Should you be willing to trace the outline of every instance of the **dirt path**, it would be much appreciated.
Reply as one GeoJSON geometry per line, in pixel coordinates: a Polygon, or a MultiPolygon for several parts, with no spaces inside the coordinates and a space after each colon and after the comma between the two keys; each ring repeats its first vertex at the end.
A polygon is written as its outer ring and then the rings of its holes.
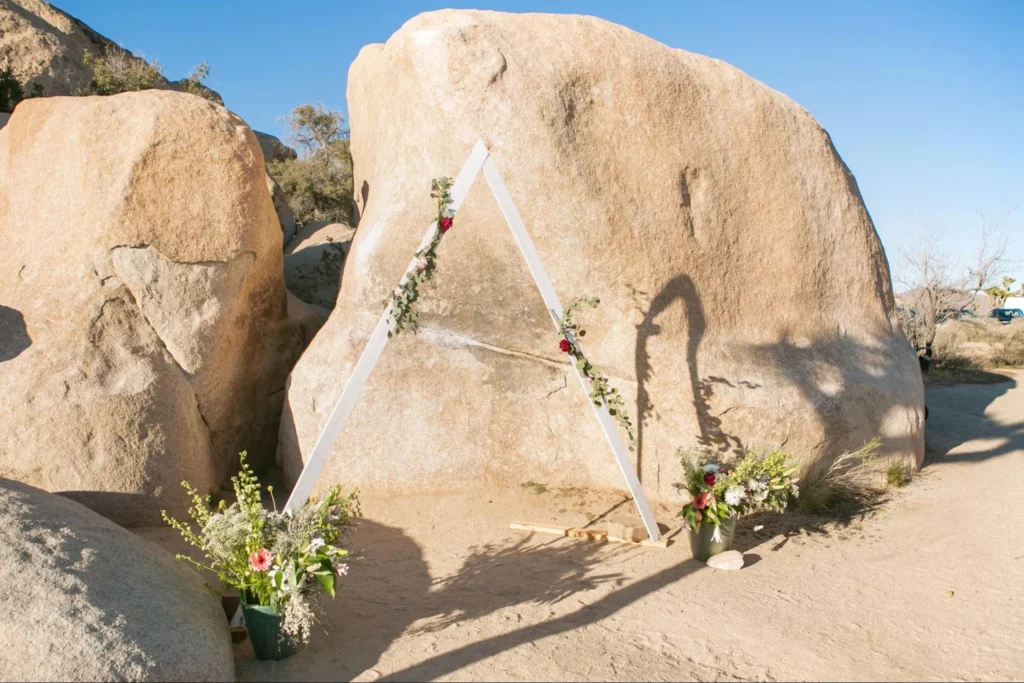
{"type": "MultiPolygon", "coordinates": [[[[508,531],[511,520],[581,522],[621,501],[618,497],[582,491],[518,491],[504,494],[364,501],[365,517],[349,543],[358,556],[342,594],[328,606],[328,632],[318,631],[305,651],[283,663],[258,662],[247,644],[237,647],[239,677],[245,680],[552,680],[821,679],[838,680],[1020,679],[1024,673],[1024,388],[1022,372],[1015,383],[929,388],[931,464],[877,513],[843,528],[796,516],[756,533],[746,524],[736,543],[749,562],[741,572],[718,572],[692,560],[685,539],[665,550],[605,546],[508,531]]],[[[672,511],[661,509],[659,520],[672,523],[672,511]]]]}

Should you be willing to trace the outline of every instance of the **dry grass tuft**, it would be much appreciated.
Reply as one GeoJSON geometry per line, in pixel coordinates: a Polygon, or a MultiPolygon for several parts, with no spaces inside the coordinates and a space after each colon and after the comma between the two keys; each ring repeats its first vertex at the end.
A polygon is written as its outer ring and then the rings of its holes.
{"type": "MultiPolygon", "coordinates": [[[[823,460],[811,466],[800,479],[801,491],[796,503],[798,510],[808,514],[830,514],[851,513],[870,510],[883,500],[885,492],[885,483],[888,479],[887,460],[879,453],[880,441],[877,437],[855,451],[844,453],[831,461],[823,460]]],[[[889,469],[903,466],[890,464],[889,469]]],[[[908,473],[902,481],[910,479],[908,473]]]]}

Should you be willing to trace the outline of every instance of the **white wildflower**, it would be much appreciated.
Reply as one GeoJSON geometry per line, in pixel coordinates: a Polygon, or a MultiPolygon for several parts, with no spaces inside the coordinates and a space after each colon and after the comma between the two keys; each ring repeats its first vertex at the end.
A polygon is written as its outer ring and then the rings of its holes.
{"type": "Polygon", "coordinates": [[[339,564],[334,566],[334,572],[338,577],[345,576],[348,574],[349,567],[348,564],[339,564]]]}
{"type": "Polygon", "coordinates": [[[284,604],[282,628],[287,634],[303,642],[308,642],[309,634],[316,620],[315,616],[309,603],[305,596],[298,594],[289,598],[284,604]]]}
{"type": "Polygon", "coordinates": [[[799,496],[799,488],[796,484],[792,484],[792,494],[794,498],[798,498],[799,496]]]}
{"type": "Polygon", "coordinates": [[[725,492],[724,497],[726,504],[733,506],[740,504],[746,492],[744,488],[740,485],[735,485],[728,488],[725,492]]]}
{"type": "Polygon", "coordinates": [[[721,525],[714,525],[714,532],[712,536],[712,542],[718,543],[722,542],[721,525]]]}
{"type": "Polygon", "coordinates": [[[323,547],[325,545],[325,541],[321,538],[318,537],[313,539],[310,543],[309,549],[309,553],[313,554],[317,552],[319,548],[323,547]]]}

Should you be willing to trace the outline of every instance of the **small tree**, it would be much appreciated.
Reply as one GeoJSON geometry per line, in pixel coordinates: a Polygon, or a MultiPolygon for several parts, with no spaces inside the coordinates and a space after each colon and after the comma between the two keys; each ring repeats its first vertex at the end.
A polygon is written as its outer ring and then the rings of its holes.
{"type": "Polygon", "coordinates": [[[960,271],[949,254],[939,249],[937,245],[941,238],[941,233],[923,234],[916,246],[909,248],[900,248],[901,266],[895,280],[910,290],[910,304],[913,308],[913,332],[915,347],[926,351],[926,355],[930,355],[937,331],[937,326],[944,318],[948,311],[962,309],[966,302],[965,289],[971,276],[960,271]]]}
{"type": "Polygon", "coordinates": [[[1004,276],[1000,285],[990,287],[985,290],[994,303],[996,308],[1001,308],[1009,297],[1018,296],[1024,296],[1024,282],[1016,292],[1012,289],[1015,279],[1008,276],[1004,276]]]}
{"type": "Polygon", "coordinates": [[[297,221],[304,223],[315,220],[351,221],[353,204],[352,165],[348,142],[348,132],[344,127],[344,121],[340,113],[317,103],[297,106],[286,119],[292,131],[290,139],[299,149],[299,158],[267,163],[267,169],[281,187],[297,221]]]}
{"type": "Polygon", "coordinates": [[[1013,209],[1007,209],[1002,220],[995,222],[988,219],[985,214],[979,211],[980,230],[979,245],[970,273],[970,284],[974,292],[992,289],[998,289],[997,278],[1015,263],[1008,257],[1009,245],[1009,240],[1004,231],[1005,220],[1011,215],[1013,209]]]}
{"type": "Polygon", "coordinates": [[[15,76],[11,68],[9,67],[0,70],[0,112],[7,113],[13,112],[14,107],[24,98],[24,92],[22,86],[15,76]]]}

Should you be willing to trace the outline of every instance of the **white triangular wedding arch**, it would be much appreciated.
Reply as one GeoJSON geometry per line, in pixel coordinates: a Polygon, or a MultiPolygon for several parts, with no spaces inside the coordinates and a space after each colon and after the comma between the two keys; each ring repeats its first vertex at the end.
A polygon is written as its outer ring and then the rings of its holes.
{"type": "MultiPolygon", "coordinates": [[[[393,303],[389,303],[373,331],[336,404],[328,418],[284,508],[290,511],[305,503],[364,387],[394,329],[393,303]]],[[[485,144],[478,140],[451,188],[449,209],[454,212],[459,209],[477,175],[482,172],[524,258],[557,330],[563,315],[563,308],[522,220],[485,144]]],[[[633,467],[627,450],[605,405],[589,401],[608,441],[651,540],[660,540],[660,533],[641,485],[633,467]]],[[[440,227],[435,219],[428,230],[420,249],[429,245],[440,227]]],[[[417,261],[414,257],[400,283],[400,287],[416,272],[417,261]]],[[[590,394],[590,387],[581,370],[574,365],[577,376],[585,393],[590,394]]],[[[576,345],[579,340],[569,339],[576,345]]]]}

